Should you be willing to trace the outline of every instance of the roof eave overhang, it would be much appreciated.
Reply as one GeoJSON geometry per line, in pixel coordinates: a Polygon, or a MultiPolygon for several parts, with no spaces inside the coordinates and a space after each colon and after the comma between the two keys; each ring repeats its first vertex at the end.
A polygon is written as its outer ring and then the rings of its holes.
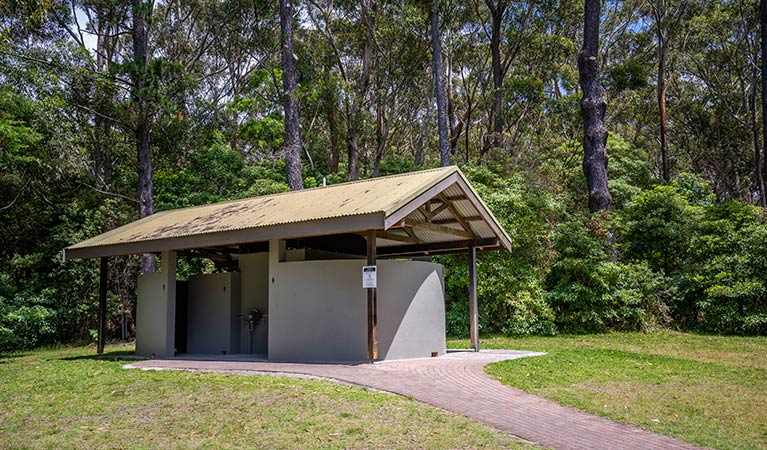
{"type": "Polygon", "coordinates": [[[443,179],[429,187],[406,203],[399,206],[385,218],[384,230],[399,226],[402,221],[414,210],[452,185],[457,184],[480,214],[496,236],[500,247],[508,251],[512,250],[511,239],[499,223],[488,207],[484,203],[460,171],[456,170],[443,179]]]}
{"type": "Polygon", "coordinates": [[[267,241],[273,239],[289,239],[334,234],[361,232],[373,229],[382,229],[384,225],[384,212],[321,219],[304,222],[299,222],[195,235],[122,243],[81,247],[69,247],[63,250],[63,257],[65,261],[74,259],[119,256],[210,247],[225,246],[267,241]]]}
{"type": "Polygon", "coordinates": [[[459,172],[458,175],[458,184],[467,196],[467,197],[474,205],[490,227],[498,239],[501,247],[510,252],[512,251],[512,244],[511,239],[490,210],[473,188],[465,177],[459,172]]]}

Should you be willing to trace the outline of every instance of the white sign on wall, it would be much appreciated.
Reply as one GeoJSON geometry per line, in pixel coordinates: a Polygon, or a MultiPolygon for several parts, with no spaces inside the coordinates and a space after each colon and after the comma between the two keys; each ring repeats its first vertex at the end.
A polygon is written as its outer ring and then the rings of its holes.
{"type": "Polygon", "coordinates": [[[362,271],[362,288],[377,288],[377,266],[363,266],[362,271]]]}

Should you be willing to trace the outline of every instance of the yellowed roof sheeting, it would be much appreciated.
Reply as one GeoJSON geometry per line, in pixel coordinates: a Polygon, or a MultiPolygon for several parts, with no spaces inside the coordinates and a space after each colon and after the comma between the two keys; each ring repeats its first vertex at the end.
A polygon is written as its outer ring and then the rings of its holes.
{"type": "MultiPolygon", "coordinates": [[[[316,188],[161,212],[118,228],[71,246],[65,250],[110,246],[228,232],[350,216],[356,216],[380,213],[386,218],[401,210],[431,188],[455,174],[465,182],[465,179],[456,166],[440,168],[316,188]]],[[[500,239],[508,239],[502,229],[500,239]]]]}

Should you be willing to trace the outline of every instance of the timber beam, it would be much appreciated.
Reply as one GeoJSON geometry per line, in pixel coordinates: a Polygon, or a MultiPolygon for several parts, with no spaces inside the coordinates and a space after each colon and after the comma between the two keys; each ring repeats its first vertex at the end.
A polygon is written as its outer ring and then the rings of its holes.
{"type": "MultiPolygon", "coordinates": [[[[459,223],[458,219],[452,218],[447,219],[440,219],[432,220],[431,224],[432,223],[440,225],[453,224],[459,223]]],[[[467,217],[463,217],[463,220],[468,223],[469,222],[474,222],[485,221],[481,216],[469,216],[467,217]]]]}
{"type": "Polygon", "coordinates": [[[383,247],[377,250],[378,257],[406,256],[407,255],[430,255],[462,252],[473,245],[478,250],[495,250],[501,248],[500,241],[496,238],[491,238],[487,239],[473,239],[434,243],[417,244],[389,247],[383,247]]]}
{"type": "Polygon", "coordinates": [[[406,243],[417,244],[422,241],[412,234],[408,233],[408,229],[404,229],[407,234],[401,234],[389,231],[377,231],[377,238],[393,241],[406,243]]]}
{"type": "Polygon", "coordinates": [[[475,236],[468,222],[465,221],[461,215],[457,210],[454,205],[447,200],[444,195],[440,194],[439,193],[438,198],[443,201],[445,205],[452,215],[463,229],[473,237],[475,236]]]}
{"type": "Polygon", "coordinates": [[[464,230],[454,228],[442,225],[439,225],[428,222],[418,222],[405,219],[405,227],[410,227],[418,229],[422,229],[433,232],[468,239],[474,238],[473,234],[464,230]]]}

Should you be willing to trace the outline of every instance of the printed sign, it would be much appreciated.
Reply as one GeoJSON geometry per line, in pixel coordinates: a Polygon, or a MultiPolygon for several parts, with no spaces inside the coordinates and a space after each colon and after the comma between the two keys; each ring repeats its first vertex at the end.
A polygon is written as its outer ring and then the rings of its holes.
{"type": "Polygon", "coordinates": [[[363,266],[362,273],[362,288],[377,288],[377,266],[363,266]]]}

